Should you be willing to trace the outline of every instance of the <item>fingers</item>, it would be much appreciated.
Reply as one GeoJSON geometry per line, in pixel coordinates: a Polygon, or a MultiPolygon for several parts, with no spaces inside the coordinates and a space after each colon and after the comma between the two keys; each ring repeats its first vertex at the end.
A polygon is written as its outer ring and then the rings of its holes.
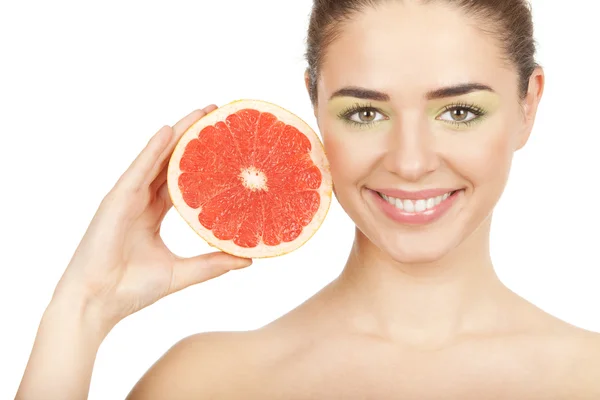
{"type": "Polygon", "coordinates": [[[173,127],[175,132],[175,136],[173,139],[173,148],[177,141],[181,138],[182,134],[197,121],[204,116],[209,113],[217,109],[217,105],[212,104],[202,109],[194,111],[176,123],[173,127]]]}
{"type": "Polygon", "coordinates": [[[120,188],[124,188],[134,190],[138,190],[151,184],[165,167],[170,156],[176,144],[183,134],[191,125],[210,112],[214,111],[218,107],[215,105],[209,105],[203,109],[194,111],[176,123],[172,128],[169,126],[164,126],[151,138],[146,146],[135,159],[127,170],[121,177],[116,186],[120,188]]]}
{"type": "Polygon", "coordinates": [[[159,157],[157,157],[155,165],[151,172],[147,177],[146,185],[152,183],[161,172],[167,165],[170,157],[176,145],[186,131],[196,122],[211,112],[218,108],[216,105],[212,104],[202,109],[194,111],[183,118],[174,125],[173,128],[174,133],[170,141],[159,157]]]}
{"type": "Polygon", "coordinates": [[[152,183],[151,182],[150,189],[153,194],[154,193],[158,194],[158,191],[167,180],[168,174],[168,169],[165,167],[160,171],[158,175],[152,183]]]}
{"type": "Polygon", "coordinates": [[[134,190],[140,189],[143,186],[145,179],[155,166],[156,159],[163,153],[173,134],[172,128],[168,126],[163,126],[149,141],[144,149],[140,153],[121,177],[117,183],[116,187],[123,187],[134,190]]]}
{"type": "Polygon", "coordinates": [[[241,258],[221,252],[215,252],[190,258],[178,259],[173,268],[173,275],[170,288],[169,293],[173,293],[195,284],[203,282],[217,277],[231,270],[239,269],[247,267],[252,264],[252,260],[241,258]]]}
{"type": "Polygon", "coordinates": [[[167,203],[168,207],[172,207],[172,202],[169,191],[168,186],[168,182],[164,182],[160,187],[157,192],[157,198],[167,203]]]}
{"type": "Polygon", "coordinates": [[[168,189],[168,186],[167,182],[164,182],[157,191],[157,201],[163,204],[163,208],[162,213],[158,216],[158,220],[159,228],[160,230],[160,225],[164,219],[167,213],[169,212],[173,205],[168,189]]]}

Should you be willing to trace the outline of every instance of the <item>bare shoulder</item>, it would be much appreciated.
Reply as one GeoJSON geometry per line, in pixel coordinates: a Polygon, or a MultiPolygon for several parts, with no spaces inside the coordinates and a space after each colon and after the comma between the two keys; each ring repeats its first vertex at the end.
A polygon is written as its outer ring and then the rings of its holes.
{"type": "MultiPolygon", "coordinates": [[[[600,334],[571,325],[563,321],[556,321],[546,333],[533,338],[539,345],[545,355],[539,360],[544,361],[540,367],[542,371],[555,373],[550,373],[543,378],[553,380],[548,382],[555,385],[562,395],[558,397],[573,400],[585,400],[600,399],[600,334]]],[[[532,348],[536,345],[531,343],[532,348]]]]}
{"type": "Polygon", "coordinates": [[[578,329],[574,336],[573,357],[570,362],[570,368],[568,384],[572,394],[572,399],[600,399],[600,334],[598,333],[578,329]]]}
{"type": "Polygon", "coordinates": [[[260,389],[257,385],[264,383],[263,376],[267,377],[268,373],[277,363],[281,353],[289,347],[267,330],[244,332],[226,332],[204,333],[190,336],[177,343],[149,369],[132,390],[128,397],[129,400],[145,400],[203,398],[217,398],[221,399],[238,398],[242,393],[246,396],[260,389]]]}
{"type": "Polygon", "coordinates": [[[584,329],[548,313],[529,302],[520,298],[510,313],[515,318],[510,321],[514,327],[514,332],[507,337],[500,336],[499,347],[511,351],[514,356],[527,367],[531,381],[529,385],[539,387],[540,391],[557,399],[582,400],[600,399],[600,333],[584,329]]]}
{"type": "Polygon", "coordinates": [[[190,336],[177,343],[151,367],[135,386],[129,395],[127,400],[150,400],[206,398],[231,399],[254,399],[281,398],[281,388],[273,377],[282,371],[286,371],[300,358],[314,347],[316,327],[321,326],[313,312],[315,306],[310,305],[319,299],[315,296],[304,304],[257,330],[241,332],[223,332],[203,333],[190,336]]]}

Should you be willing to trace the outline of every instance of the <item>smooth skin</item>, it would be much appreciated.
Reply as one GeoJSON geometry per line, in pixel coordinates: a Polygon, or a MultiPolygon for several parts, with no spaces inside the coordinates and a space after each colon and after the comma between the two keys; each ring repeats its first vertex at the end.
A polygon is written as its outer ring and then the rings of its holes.
{"type": "Polygon", "coordinates": [[[170,252],[160,237],[161,222],[172,205],[166,184],[168,159],[181,135],[195,122],[216,108],[215,104],[193,112],[172,127],[166,126],[158,131],[104,199],[58,284],[52,299],[43,316],[29,361],[16,399],[87,399],[93,364],[98,348],[111,329],[122,319],[168,295],[190,286],[219,276],[230,270],[249,266],[251,261],[219,252],[191,258],[181,258],[170,252]]]}
{"type": "MultiPolygon", "coordinates": [[[[318,101],[315,112],[331,166],[338,201],[357,225],[355,242],[342,274],[305,303],[264,327],[255,331],[202,333],[183,339],[155,363],[131,391],[129,400],[198,399],[371,399],[468,400],[515,399],[600,399],[600,335],[572,326],[544,312],[505,287],[495,274],[488,248],[492,213],[506,183],[513,155],[527,143],[544,87],[544,73],[539,67],[530,78],[527,99],[518,100],[516,71],[504,62],[499,44],[458,11],[444,4],[420,5],[407,1],[386,3],[357,15],[329,48],[318,84],[318,101]],[[464,189],[453,208],[439,220],[425,226],[407,226],[392,221],[378,209],[369,189],[394,188],[414,191],[440,187],[464,189]],[[437,89],[474,82],[492,88],[458,95],[430,96],[437,89]],[[380,99],[361,99],[357,95],[331,96],[348,87],[378,91],[380,99]],[[464,104],[485,109],[485,115],[475,119],[464,104]],[[356,105],[369,109],[343,116],[345,110],[356,105]],[[446,109],[462,103],[460,112],[446,109]]],[[[164,187],[164,167],[175,141],[193,121],[215,108],[211,106],[158,133],[104,201],[66,271],[45,314],[17,399],[85,399],[98,345],[119,320],[170,293],[250,263],[219,253],[181,261],[169,252],[159,238],[160,221],[170,206],[164,187]]]]}

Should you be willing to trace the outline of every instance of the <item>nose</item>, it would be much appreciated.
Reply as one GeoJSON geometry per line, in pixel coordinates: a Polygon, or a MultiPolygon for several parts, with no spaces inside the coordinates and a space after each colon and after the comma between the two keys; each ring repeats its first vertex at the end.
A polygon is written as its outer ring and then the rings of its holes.
{"type": "Polygon", "coordinates": [[[426,120],[417,115],[412,115],[396,120],[394,126],[389,132],[388,145],[384,160],[384,165],[387,170],[399,176],[403,179],[409,181],[414,182],[418,181],[429,173],[437,169],[440,163],[435,144],[435,137],[430,131],[426,120]]]}

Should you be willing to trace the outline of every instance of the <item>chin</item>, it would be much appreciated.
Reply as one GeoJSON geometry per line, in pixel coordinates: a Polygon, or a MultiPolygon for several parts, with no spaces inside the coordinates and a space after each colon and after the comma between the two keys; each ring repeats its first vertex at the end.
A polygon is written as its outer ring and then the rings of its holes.
{"type": "Polygon", "coordinates": [[[460,244],[462,240],[456,240],[457,236],[446,236],[430,237],[424,238],[419,235],[397,235],[395,240],[382,240],[373,242],[382,252],[394,261],[401,264],[428,264],[435,263],[442,260],[456,248],[460,244]],[[449,238],[455,238],[453,241],[449,238]]]}
{"type": "Polygon", "coordinates": [[[361,197],[352,198],[348,196],[349,201],[345,203],[341,197],[339,202],[356,224],[359,242],[375,254],[380,253],[375,257],[381,260],[388,260],[407,265],[434,264],[447,260],[449,256],[456,254],[457,249],[466,246],[472,249],[473,241],[479,242],[478,228],[486,221],[495,203],[491,198],[477,199],[472,196],[473,190],[468,190],[466,196],[464,192],[459,196],[453,207],[442,217],[429,223],[418,225],[399,224],[377,210],[369,199],[365,202],[361,197]]]}
{"type": "Polygon", "coordinates": [[[479,210],[470,210],[468,205],[457,210],[451,218],[440,220],[435,223],[419,226],[399,226],[384,220],[368,217],[366,213],[359,219],[365,229],[358,229],[375,251],[381,254],[377,257],[382,260],[388,259],[400,264],[414,265],[419,264],[433,264],[441,262],[456,252],[458,248],[464,245],[472,247],[465,242],[470,242],[477,229],[485,219],[484,213],[479,210]]]}

